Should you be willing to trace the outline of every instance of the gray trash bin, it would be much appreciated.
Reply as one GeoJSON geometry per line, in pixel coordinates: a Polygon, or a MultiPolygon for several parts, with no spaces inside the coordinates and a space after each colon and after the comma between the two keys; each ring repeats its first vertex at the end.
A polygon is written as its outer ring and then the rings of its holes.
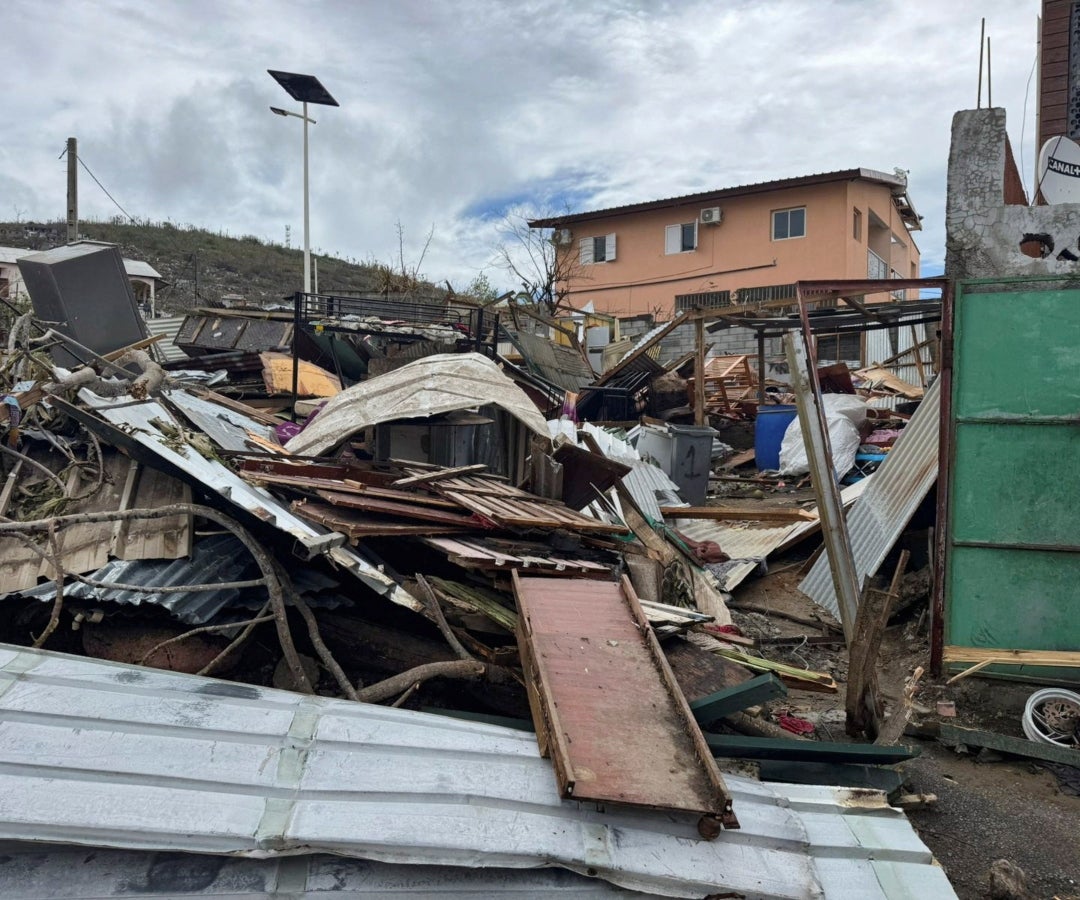
{"type": "Polygon", "coordinates": [[[653,459],[666,472],[679,487],[684,500],[694,506],[704,505],[706,497],[711,466],[712,443],[715,432],[711,427],[669,424],[663,426],[647,425],[643,427],[637,445],[638,452],[653,459]]]}

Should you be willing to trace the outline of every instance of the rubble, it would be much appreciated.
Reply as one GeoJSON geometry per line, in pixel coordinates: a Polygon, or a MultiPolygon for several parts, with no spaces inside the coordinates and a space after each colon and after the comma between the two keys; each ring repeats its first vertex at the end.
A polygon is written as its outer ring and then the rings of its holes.
{"type": "MultiPolygon", "coordinates": [[[[788,769],[763,767],[786,785],[770,787],[722,772],[715,760],[812,761],[822,775],[855,786],[892,784],[888,768],[918,752],[908,745],[835,744],[796,706],[782,704],[784,690],[837,693],[834,673],[780,660],[795,644],[744,636],[732,623],[733,594],[769,557],[819,533],[821,507],[735,501],[717,477],[780,491],[779,480],[736,474],[751,461],[715,433],[753,415],[759,383],[747,357],[706,367],[706,424],[683,425],[640,417],[653,390],[662,413],[692,418],[693,385],[685,385],[701,357],[684,357],[666,370],[647,354],[670,325],[645,338],[611,370],[593,379],[562,351],[547,352],[535,335],[515,335],[529,372],[498,356],[485,342],[501,328],[476,315],[426,309],[416,322],[343,310],[335,298],[305,298],[299,319],[304,336],[346,335],[352,352],[366,354],[362,380],[334,354],[299,358],[300,332],[282,347],[286,317],[199,313],[183,340],[202,355],[162,368],[144,350],[109,346],[99,353],[49,333],[13,338],[7,363],[25,374],[2,408],[8,415],[7,519],[0,523],[0,540],[22,548],[0,568],[0,600],[11,612],[1,638],[10,643],[110,661],[122,670],[83,659],[90,681],[121,671],[126,684],[152,684],[182,706],[184,694],[216,695],[214,715],[250,717],[261,703],[281,704],[315,728],[305,736],[311,779],[328,767],[338,791],[343,763],[321,763],[324,739],[370,755],[374,729],[414,736],[395,758],[355,788],[357,821],[330,820],[318,802],[296,811],[295,832],[264,824],[229,831],[216,843],[190,824],[135,847],[121,818],[41,823],[50,839],[70,839],[69,827],[121,836],[94,842],[121,852],[154,846],[193,853],[336,852],[411,865],[559,865],[627,887],[684,896],[724,890],[802,897],[806,886],[761,878],[764,861],[722,877],[700,875],[725,856],[729,830],[776,835],[790,826],[761,811],[802,796],[836,797],[843,815],[857,814],[837,788],[798,788],[788,769]],[[531,808],[553,810],[609,847],[605,859],[577,845],[508,842],[509,826],[491,824],[450,850],[419,851],[367,796],[418,754],[478,754],[468,791],[509,791],[531,808]],[[645,828],[639,850],[658,859],[673,840],[687,856],[662,875],[611,850],[610,828],[645,828]],[[41,337],[58,340],[83,355],[82,365],[60,372],[38,352],[41,337]],[[580,421],[592,409],[612,409],[618,395],[635,411],[626,429],[580,421]],[[529,758],[528,786],[498,783],[505,748],[529,758]],[[229,682],[172,681],[183,673],[229,677],[229,682]],[[203,365],[217,382],[212,390],[196,374],[203,365]],[[515,736],[485,721],[537,732],[515,736]]],[[[905,823],[888,842],[910,847],[910,877],[943,886],[905,823]]],[[[839,494],[856,512],[889,468],[884,467],[839,494]]],[[[137,704],[122,743],[136,758],[150,747],[137,736],[149,709],[137,704]]],[[[15,666],[77,665],[10,647],[15,666]]],[[[138,774],[117,766],[115,776],[134,797],[147,789],[138,774]]],[[[0,830],[19,831],[33,816],[23,807],[0,820],[0,830]]],[[[173,746],[179,722],[154,720],[164,746],[173,746]]],[[[900,418],[885,438],[903,449],[906,420],[900,418]]],[[[399,785],[445,804],[433,785],[399,785]]],[[[281,799],[261,782],[244,795],[281,799]]],[[[243,767],[220,778],[253,778],[243,767]]],[[[881,393],[888,379],[865,377],[881,393]]]]}

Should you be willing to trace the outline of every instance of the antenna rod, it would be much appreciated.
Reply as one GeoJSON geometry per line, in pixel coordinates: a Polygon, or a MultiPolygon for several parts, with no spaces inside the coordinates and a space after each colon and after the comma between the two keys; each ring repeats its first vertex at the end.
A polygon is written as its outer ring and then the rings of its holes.
{"type": "Polygon", "coordinates": [[[983,60],[985,41],[985,16],[981,21],[980,44],[979,67],[979,81],[978,88],[977,109],[981,109],[981,102],[983,78],[983,60]]]}
{"type": "Polygon", "coordinates": [[[986,43],[987,84],[988,100],[988,107],[992,108],[992,79],[991,56],[991,39],[987,36],[986,43]]]}

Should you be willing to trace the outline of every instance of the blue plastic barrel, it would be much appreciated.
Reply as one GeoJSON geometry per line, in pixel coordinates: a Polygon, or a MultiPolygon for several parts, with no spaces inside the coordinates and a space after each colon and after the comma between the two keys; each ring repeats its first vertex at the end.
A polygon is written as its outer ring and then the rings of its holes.
{"type": "Polygon", "coordinates": [[[779,458],[782,439],[787,427],[797,417],[797,408],[793,405],[763,405],[758,408],[755,426],[755,451],[756,463],[759,471],[779,469],[779,458]]]}

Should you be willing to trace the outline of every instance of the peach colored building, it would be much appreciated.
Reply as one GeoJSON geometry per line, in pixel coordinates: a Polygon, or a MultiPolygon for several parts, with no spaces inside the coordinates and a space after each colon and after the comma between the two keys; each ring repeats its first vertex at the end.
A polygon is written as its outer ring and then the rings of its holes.
{"type": "Polygon", "coordinates": [[[727,306],[781,300],[793,296],[793,283],[800,280],[893,277],[911,278],[920,276],[920,255],[911,233],[921,225],[907,194],[906,176],[860,168],[780,180],[531,221],[531,228],[550,228],[561,259],[561,271],[568,272],[566,303],[578,310],[591,301],[597,311],[620,316],[650,313],[662,319],[683,308],[727,306]]]}

